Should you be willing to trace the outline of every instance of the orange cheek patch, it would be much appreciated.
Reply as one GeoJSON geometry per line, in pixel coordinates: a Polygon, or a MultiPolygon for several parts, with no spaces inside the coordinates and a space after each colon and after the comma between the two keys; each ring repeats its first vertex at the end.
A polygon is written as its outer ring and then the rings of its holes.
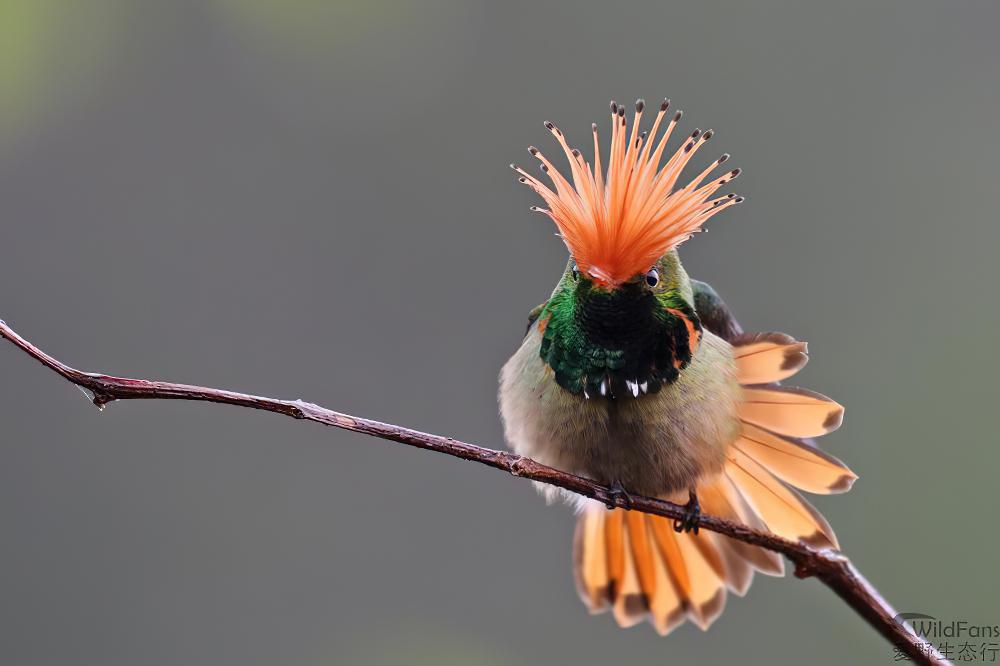
{"type": "MultiPolygon", "coordinates": [[[[696,354],[700,345],[701,337],[701,332],[693,320],[684,313],[679,310],[671,308],[666,308],[667,312],[681,319],[684,323],[687,330],[688,338],[688,344],[691,357],[696,354]]],[[[679,368],[684,362],[679,359],[675,358],[674,363],[675,367],[679,368]]]]}

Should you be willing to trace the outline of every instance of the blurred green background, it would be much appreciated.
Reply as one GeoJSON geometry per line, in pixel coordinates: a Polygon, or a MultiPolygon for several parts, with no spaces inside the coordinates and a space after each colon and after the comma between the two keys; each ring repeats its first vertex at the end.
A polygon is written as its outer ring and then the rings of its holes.
{"type": "MultiPolygon", "coordinates": [[[[980,624],[1000,624],[996,520],[1000,450],[995,423],[1000,331],[996,166],[1000,5],[994,2],[350,2],[327,0],[180,0],[172,2],[0,0],[0,315],[43,348],[85,369],[206,384],[295,398],[496,447],[503,442],[495,402],[496,371],[519,342],[527,311],[549,294],[566,252],[506,167],[531,143],[548,146],[545,118],[580,138],[606,116],[607,100],[670,97],[687,112],[684,127],[716,128],[715,150],[732,153],[748,203],[715,219],[682,252],[689,272],[715,285],[750,330],[783,330],[810,342],[813,360],[799,379],[847,405],[846,425],[823,443],[862,476],[851,494],[816,499],[855,562],[898,609],[980,624]]],[[[99,414],[76,391],[14,350],[0,348],[0,661],[9,664],[444,664],[890,663],[892,648],[817,582],[762,578],[705,634],[688,625],[664,640],[644,625],[622,632],[608,616],[588,617],[575,595],[569,567],[572,517],[564,507],[546,507],[528,484],[480,467],[358,436],[225,407],[166,403],[115,404],[99,414]]]]}

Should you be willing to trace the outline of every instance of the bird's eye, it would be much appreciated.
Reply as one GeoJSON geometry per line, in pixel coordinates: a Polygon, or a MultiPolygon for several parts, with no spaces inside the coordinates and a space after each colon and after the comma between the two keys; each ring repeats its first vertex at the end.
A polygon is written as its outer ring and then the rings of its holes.
{"type": "Polygon", "coordinates": [[[575,281],[579,281],[579,276],[580,278],[578,266],[574,263],[572,269],[572,274],[573,278],[575,281]]]}
{"type": "Polygon", "coordinates": [[[654,267],[648,271],[645,275],[645,281],[647,285],[651,287],[655,287],[659,282],[659,276],[658,269],[654,267]]]}

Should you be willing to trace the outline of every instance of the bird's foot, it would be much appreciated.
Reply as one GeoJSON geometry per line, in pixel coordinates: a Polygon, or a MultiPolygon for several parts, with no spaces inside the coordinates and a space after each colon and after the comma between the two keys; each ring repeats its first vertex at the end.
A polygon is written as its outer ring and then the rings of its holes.
{"type": "Polygon", "coordinates": [[[620,481],[614,481],[609,487],[609,496],[606,505],[609,510],[617,508],[619,499],[626,509],[631,510],[633,505],[631,496],[624,488],[620,481]]]}
{"type": "Polygon", "coordinates": [[[689,490],[689,501],[684,505],[684,517],[674,521],[674,531],[687,533],[689,532],[698,533],[701,513],[700,505],[694,490],[689,490]]]}

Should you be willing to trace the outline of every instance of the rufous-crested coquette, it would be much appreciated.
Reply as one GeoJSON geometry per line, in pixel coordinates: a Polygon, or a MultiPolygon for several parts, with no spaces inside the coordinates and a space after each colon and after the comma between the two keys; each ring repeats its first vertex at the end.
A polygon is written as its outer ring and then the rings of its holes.
{"type": "Polygon", "coordinates": [[[811,440],[840,426],[844,408],[821,394],[778,384],[806,365],[806,345],[782,333],[744,334],[723,301],[708,284],[688,278],[676,250],[712,216],[741,202],[743,197],[715,193],[739,175],[738,168],[713,176],[729,155],[718,158],[685,185],[678,180],[687,165],[714,133],[694,130],[662,166],[664,151],[682,113],[668,114],[669,101],[663,100],[648,132],[639,130],[645,104],[639,99],[630,129],[624,107],[611,102],[611,147],[602,165],[597,128],[593,126],[593,165],[568,144],[562,130],[546,122],[570,164],[568,179],[534,146],[528,149],[551,181],[552,188],[514,164],[520,180],[543,198],[546,206],[532,208],[552,218],[571,256],[550,298],[531,312],[524,341],[500,372],[499,403],[507,441],[515,453],[610,486],[618,492],[654,496],[686,504],[686,519],[676,521],[575,498],[578,518],[573,561],[578,592],[591,613],[611,609],[618,624],[628,627],[645,619],[664,635],[688,618],[705,630],[723,611],[727,590],[743,596],[755,571],[781,576],[784,564],[777,554],[697,528],[699,510],[818,547],[838,547],[828,522],[792,487],[814,493],[845,492],[857,477],[842,462],[820,451],[811,440]]]}

